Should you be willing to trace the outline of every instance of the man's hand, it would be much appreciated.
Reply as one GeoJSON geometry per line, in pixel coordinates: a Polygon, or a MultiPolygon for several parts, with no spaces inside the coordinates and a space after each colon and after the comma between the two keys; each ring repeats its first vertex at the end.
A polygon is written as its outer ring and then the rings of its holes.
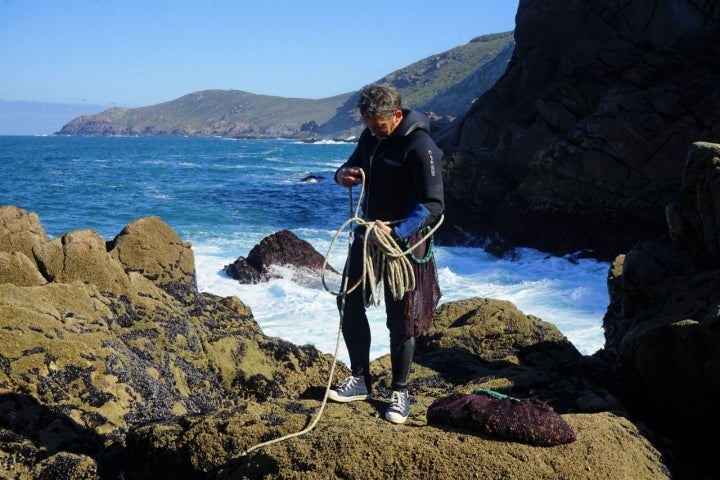
{"type": "Polygon", "coordinates": [[[375,220],[373,226],[372,233],[370,237],[371,241],[379,246],[384,250],[387,246],[388,238],[394,238],[392,234],[392,230],[390,226],[385,222],[381,220],[375,220]]]}
{"type": "Polygon", "coordinates": [[[341,169],[337,172],[336,177],[337,183],[344,187],[349,188],[359,184],[362,182],[362,173],[360,169],[355,167],[346,167],[341,169]]]}
{"type": "Polygon", "coordinates": [[[379,229],[380,230],[389,235],[392,233],[392,230],[390,226],[389,226],[384,222],[380,220],[375,220],[375,228],[379,229]]]}

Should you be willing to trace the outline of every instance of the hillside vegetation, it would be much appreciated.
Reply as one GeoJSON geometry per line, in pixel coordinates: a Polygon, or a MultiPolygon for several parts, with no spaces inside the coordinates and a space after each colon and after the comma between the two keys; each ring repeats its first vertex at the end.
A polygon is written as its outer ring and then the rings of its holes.
{"type": "MultiPolygon", "coordinates": [[[[351,137],[357,134],[361,125],[355,111],[356,91],[321,99],[306,99],[259,95],[239,90],[203,90],[160,104],[132,109],[117,107],[92,115],[84,115],[69,121],[56,135],[124,135],[221,136],[237,138],[282,138],[351,137]]],[[[466,112],[476,98],[490,88],[505,70],[514,46],[513,32],[479,36],[469,43],[419,61],[377,80],[392,83],[401,89],[406,106],[426,111],[435,120],[449,121],[466,112]]]]}
{"type": "Polygon", "coordinates": [[[302,130],[303,124],[311,120],[323,122],[331,118],[340,103],[349,97],[352,93],[316,100],[259,95],[237,90],[205,90],[188,94],[175,100],[151,106],[130,109],[119,107],[109,109],[98,114],[81,116],[66,124],[58,134],[63,135],[164,135],[250,137],[293,135],[302,130]]]}

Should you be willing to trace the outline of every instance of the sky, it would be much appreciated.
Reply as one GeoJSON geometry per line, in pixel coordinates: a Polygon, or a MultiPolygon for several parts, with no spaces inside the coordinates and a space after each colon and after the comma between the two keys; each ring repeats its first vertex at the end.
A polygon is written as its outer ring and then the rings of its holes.
{"type": "Polygon", "coordinates": [[[314,99],[348,93],[422,59],[465,44],[477,36],[514,30],[518,0],[368,0],[356,1],[334,0],[248,0],[0,0],[0,101],[22,101],[113,106],[132,108],[163,103],[196,91],[210,89],[243,90],[255,94],[314,99]]]}

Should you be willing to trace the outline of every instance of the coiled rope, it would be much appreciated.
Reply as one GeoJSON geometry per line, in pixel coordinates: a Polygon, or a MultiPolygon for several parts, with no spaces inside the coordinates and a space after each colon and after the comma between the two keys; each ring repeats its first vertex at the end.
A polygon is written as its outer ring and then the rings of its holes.
{"type": "MultiPolygon", "coordinates": [[[[364,172],[360,169],[362,179],[361,190],[356,207],[352,211],[352,189],[350,189],[350,201],[351,215],[337,231],[331,243],[326,256],[321,273],[321,278],[326,291],[336,296],[341,295],[345,296],[361,286],[364,292],[368,292],[366,306],[378,306],[381,302],[380,291],[378,287],[382,285],[383,276],[387,271],[388,286],[395,301],[403,298],[404,294],[415,289],[415,278],[412,263],[413,259],[419,263],[425,262],[432,253],[429,248],[426,258],[418,259],[412,254],[413,250],[429,239],[432,243],[432,234],[441,226],[445,216],[441,216],[434,226],[416,243],[403,250],[390,234],[377,226],[374,221],[367,221],[358,215],[365,188],[365,179],[364,172]],[[365,235],[363,241],[363,275],[348,290],[345,284],[341,292],[333,292],[325,283],[325,272],[329,256],[340,234],[354,223],[365,227],[365,235]]],[[[390,226],[399,223],[400,219],[384,223],[390,226]]],[[[349,228],[350,238],[349,242],[351,247],[352,239],[352,228],[349,228]]]]}
{"type": "MultiPolygon", "coordinates": [[[[364,295],[367,300],[366,306],[381,304],[379,285],[387,270],[388,286],[395,300],[400,300],[408,292],[415,289],[415,278],[409,254],[418,246],[430,238],[443,222],[443,215],[420,241],[404,250],[400,248],[390,234],[377,227],[374,221],[367,221],[358,215],[365,189],[365,180],[364,171],[360,169],[362,180],[360,194],[353,210],[353,202],[352,187],[348,188],[350,216],[336,232],[327,251],[321,271],[321,279],[325,290],[335,296],[341,296],[340,317],[335,349],[323,400],[312,422],[302,430],[257,444],[245,450],[240,456],[245,456],[254,450],[306,434],[316,426],[326,406],[339,351],[346,296],[362,285],[364,293],[370,288],[370,295],[364,295]],[[363,245],[363,274],[357,282],[348,288],[348,281],[346,269],[343,270],[342,289],[336,293],[326,285],[325,276],[330,255],[341,233],[348,227],[348,254],[346,258],[346,268],[350,259],[353,229],[352,224],[364,226],[366,230],[363,245]]],[[[388,226],[400,221],[390,221],[388,226]]]]}

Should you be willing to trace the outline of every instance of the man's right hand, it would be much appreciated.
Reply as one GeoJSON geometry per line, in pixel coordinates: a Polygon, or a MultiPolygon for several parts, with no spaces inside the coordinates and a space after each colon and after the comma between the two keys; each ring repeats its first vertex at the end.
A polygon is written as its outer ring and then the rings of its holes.
{"type": "Polygon", "coordinates": [[[362,173],[360,169],[356,167],[346,167],[339,170],[336,175],[336,179],[337,183],[344,187],[350,188],[361,183],[362,181],[362,173]]]}

